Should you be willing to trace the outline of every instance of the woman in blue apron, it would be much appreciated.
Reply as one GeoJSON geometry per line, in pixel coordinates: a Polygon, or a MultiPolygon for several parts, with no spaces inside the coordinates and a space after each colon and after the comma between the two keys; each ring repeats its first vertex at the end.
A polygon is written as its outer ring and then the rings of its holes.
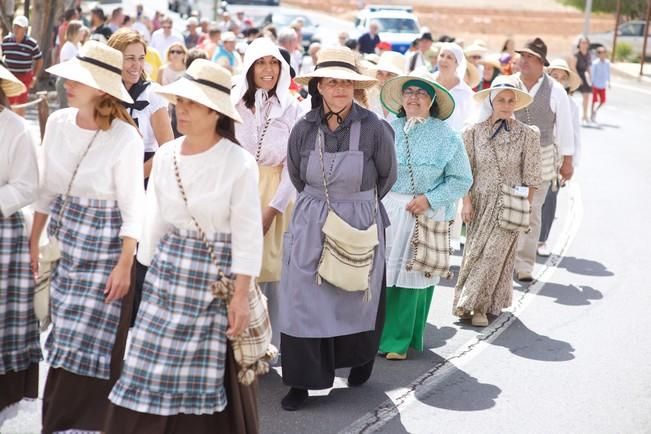
{"type": "Polygon", "coordinates": [[[38,370],[41,357],[38,326],[33,307],[35,283],[30,266],[28,235],[21,209],[36,200],[38,181],[38,168],[34,146],[27,123],[19,116],[11,111],[7,98],[25,93],[25,85],[0,63],[0,149],[0,233],[0,426],[18,410],[17,403],[24,398],[36,399],[38,395],[38,370]]]}
{"type": "Polygon", "coordinates": [[[108,434],[169,433],[213,433],[254,434],[259,431],[256,403],[256,385],[242,386],[238,384],[234,357],[226,336],[235,337],[247,327],[249,318],[248,291],[252,280],[259,274],[262,261],[262,219],[258,194],[258,169],[255,159],[236,142],[234,122],[242,120],[230,100],[231,75],[228,71],[205,59],[199,59],[192,63],[185,76],[157,91],[176,106],[180,130],[185,135],[163,145],[156,154],[147,196],[147,214],[144,234],[138,250],[138,259],[149,268],[146,276],[141,307],[132,332],[132,341],[122,374],[109,396],[112,405],[104,431],[108,434]],[[220,271],[233,276],[235,283],[234,295],[228,305],[214,295],[210,287],[218,278],[220,271]]]}
{"type": "Polygon", "coordinates": [[[45,345],[49,370],[43,397],[43,433],[68,430],[101,430],[108,406],[108,394],[121,369],[131,308],[132,269],[136,242],[140,235],[144,213],[144,198],[142,158],[143,144],[141,137],[121,102],[133,102],[121,81],[122,52],[90,40],[75,58],[49,68],[47,72],[65,79],[65,87],[70,107],[54,112],[48,119],[43,141],[44,157],[44,177],[39,193],[30,243],[33,265],[38,266],[38,241],[49,214],[48,236],[59,240],[61,258],[53,271],[50,289],[50,306],[52,326],[45,345]]]}
{"type": "Polygon", "coordinates": [[[354,89],[368,89],[377,80],[358,74],[353,53],[345,48],[322,49],[314,71],[296,79],[297,83],[309,85],[313,109],[296,124],[290,136],[288,148],[288,170],[293,183],[299,193],[293,217],[284,241],[283,269],[280,287],[280,325],[283,382],[292,388],[282,401],[283,408],[290,411],[299,409],[308,398],[308,389],[324,389],[332,386],[336,368],[352,367],[347,382],[352,386],[362,385],[370,377],[383,323],[384,310],[384,230],[389,224],[380,200],[389,190],[396,179],[396,161],[393,132],[390,126],[371,112],[353,103],[354,89]],[[329,212],[329,203],[334,212],[348,225],[363,231],[377,224],[377,240],[367,290],[350,292],[329,283],[319,272],[324,243],[323,227],[329,212]]]}

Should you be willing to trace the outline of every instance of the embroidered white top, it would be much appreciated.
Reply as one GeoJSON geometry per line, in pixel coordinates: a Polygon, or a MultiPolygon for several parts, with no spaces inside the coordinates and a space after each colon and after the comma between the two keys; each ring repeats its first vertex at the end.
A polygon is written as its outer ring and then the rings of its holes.
{"type": "MultiPolygon", "coordinates": [[[[286,106],[281,115],[272,119],[262,144],[259,163],[265,166],[283,166],[281,180],[275,195],[269,205],[280,212],[284,212],[289,202],[294,200],[296,192],[287,172],[287,144],[291,130],[303,113],[296,100],[286,106]]],[[[260,100],[261,91],[256,91],[256,114],[246,107],[242,100],[235,106],[242,118],[242,123],[236,123],[236,136],[241,145],[255,157],[257,151],[259,138],[265,122],[266,104],[260,100]]],[[[274,106],[281,106],[277,98],[273,97],[268,102],[274,106]]]]}
{"type": "Polygon", "coordinates": [[[163,145],[155,155],[147,193],[147,210],[144,233],[138,249],[138,262],[148,266],[151,262],[160,239],[173,227],[186,230],[196,230],[190,216],[195,217],[205,233],[232,233],[232,273],[258,277],[261,268],[263,239],[262,220],[258,189],[258,169],[254,158],[241,147],[226,139],[221,139],[216,145],[201,153],[181,156],[179,152],[184,136],[163,145]],[[178,188],[173,162],[173,152],[177,153],[180,174],[189,204],[187,209],[178,188]]]}
{"type": "Polygon", "coordinates": [[[30,204],[36,199],[38,186],[38,171],[37,160],[33,140],[26,122],[19,116],[6,108],[0,111],[0,155],[0,216],[9,217],[22,208],[30,204]]]}
{"type": "MultiPolygon", "coordinates": [[[[143,142],[136,128],[122,121],[115,119],[108,131],[100,131],[86,156],[81,163],[71,189],[71,196],[103,200],[116,200],[123,220],[120,236],[139,239],[144,218],[144,187],[142,181],[144,177],[142,160],[143,152],[143,142]]],[[[76,122],[77,108],[67,108],[52,113],[48,119],[43,140],[44,158],[44,170],[35,210],[48,215],[51,202],[60,194],[65,194],[74,170],[96,132],[78,127],[76,122]]]]}

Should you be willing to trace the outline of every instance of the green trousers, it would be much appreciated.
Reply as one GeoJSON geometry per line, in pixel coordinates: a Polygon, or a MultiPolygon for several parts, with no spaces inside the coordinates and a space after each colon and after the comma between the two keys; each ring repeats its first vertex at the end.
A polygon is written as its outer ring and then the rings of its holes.
{"type": "Polygon", "coordinates": [[[380,343],[380,352],[385,353],[393,352],[402,354],[407,353],[409,347],[419,351],[423,351],[424,341],[424,333],[429,309],[434,291],[434,286],[421,289],[412,289],[396,287],[387,287],[386,298],[386,315],[384,327],[380,343]]]}

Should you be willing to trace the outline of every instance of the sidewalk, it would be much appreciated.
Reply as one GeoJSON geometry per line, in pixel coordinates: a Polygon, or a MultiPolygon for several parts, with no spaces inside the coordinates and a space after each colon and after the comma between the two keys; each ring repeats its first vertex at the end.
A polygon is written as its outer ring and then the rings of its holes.
{"type": "Polygon", "coordinates": [[[637,80],[643,83],[651,84],[651,62],[646,62],[644,66],[643,74],[644,75],[640,76],[640,67],[639,63],[616,62],[611,64],[611,68],[613,75],[618,75],[616,76],[637,80]]]}

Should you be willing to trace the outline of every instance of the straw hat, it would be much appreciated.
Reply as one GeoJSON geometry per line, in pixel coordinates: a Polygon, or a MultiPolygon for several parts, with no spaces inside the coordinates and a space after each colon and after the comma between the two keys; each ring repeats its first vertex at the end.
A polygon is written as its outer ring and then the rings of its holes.
{"type": "Polygon", "coordinates": [[[178,97],[186,98],[203,105],[238,122],[243,122],[231,101],[230,95],[232,80],[231,73],[224,68],[206,59],[196,59],[181,78],[154,91],[175,105],[178,97]]]}
{"type": "Polygon", "coordinates": [[[490,88],[485,89],[478,92],[474,95],[474,99],[479,103],[482,103],[490,94],[493,90],[510,90],[514,92],[516,96],[516,104],[514,111],[520,110],[526,107],[533,102],[533,97],[523,90],[522,89],[522,84],[519,78],[513,75],[502,75],[495,78],[492,83],[490,88]]]}
{"type": "Polygon", "coordinates": [[[476,40],[475,43],[472,44],[464,49],[464,53],[467,57],[475,55],[479,55],[482,56],[488,51],[486,47],[478,44],[476,40]]]}
{"type": "Polygon", "coordinates": [[[439,108],[439,113],[438,118],[444,120],[450,117],[454,111],[455,105],[454,99],[447,90],[436,82],[431,74],[422,68],[417,68],[408,75],[404,75],[390,79],[386,82],[381,91],[380,98],[383,105],[394,114],[398,114],[402,106],[402,89],[404,84],[412,80],[417,80],[425,83],[434,89],[436,97],[436,103],[439,108]]]}
{"type": "Polygon", "coordinates": [[[398,75],[404,74],[406,69],[406,64],[404,55],[398,52],[392,51],[385,51],[380,57],[375,69],[380,70],[398,75]]]}
{"type": "Polygon", "coordinates": [[[82,46],[77,56],[67,61],[54,65],[47,69],[48,73],[61,77],[67,80],[75,81],[104,92],[126,103],[134,103],[122,82],[123,57],[121,52],[104,44],[91,40],[82,46]]]}
{"type": "Polygon", "coordinates": [[[8,97],[12,97],[20,95],[27,91],[26,86],[18,79],[7,69],[4,66],[0,65],[0,86],[4,94],[8,97]]]}
{"type": "Polygon", "coordinates": [[[493,67],[498,70],[501,70],[502,65],[500,61],[500,54],[490,54],[479,60],[479,63],[483,65],[489,65],[493,67]]]}
{"type": "Polygon", "coordinates": [[[350,49],[343,47],[327,47],[320,50],[318,54],[318,60],[316,65],[314,71],[296,77],[295,82],[302,85],[307,85],[312,78],[332,78],[342,80],[352,80],[356,89],[366,89],[372,87],[378,81],[374,78],[360,74],[356,66],[355,55],[350,49]]]}
{"type": "Polygon", "coordinates": [[[569,75],[569,87],[572,92],[579,88],[581,86],[582,82],[578,74],[570,68],[567,62],[563,59],[554,59],[546,69],[549,74],[553,69],[560,70],[567,72],[569,75]]]}
{"type": "Polygon", "coordinates": [[[472,63],[468,62],[466,66],[466,73],[464,79],[466,83],[469,87],[473,89],[478,86],[482,78],[479,69],[472,63]]]}

